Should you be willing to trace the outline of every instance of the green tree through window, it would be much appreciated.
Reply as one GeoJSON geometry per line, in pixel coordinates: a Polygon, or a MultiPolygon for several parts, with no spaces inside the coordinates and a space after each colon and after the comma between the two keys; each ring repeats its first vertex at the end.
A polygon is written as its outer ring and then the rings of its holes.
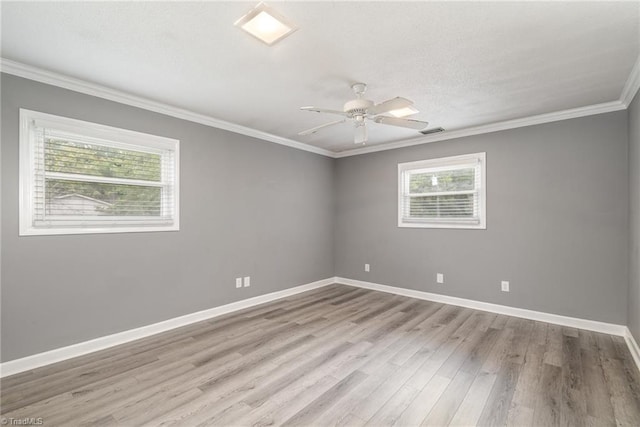
{"type": "MultiPolygon", "coordinates": [[[[45,171],[81,175],[127,179],[156,183],[161,181],[161,172],[162,160],[159,154],[128,150],[54,138],[45,138],[45,171]]],[[[107,203],[96,208],[95,215],[124,216],[160,216],[161,212],[162,188],[155,186],[117,184],[64,179],[47,178],[45,191],[48,206],[52,206],[55,200],[64,196],[79,195],[107,203]]]]}

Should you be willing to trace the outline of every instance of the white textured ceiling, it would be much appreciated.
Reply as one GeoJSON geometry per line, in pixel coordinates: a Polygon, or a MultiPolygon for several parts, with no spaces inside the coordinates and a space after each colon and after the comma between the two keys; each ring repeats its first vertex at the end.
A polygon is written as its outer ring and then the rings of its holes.
{"type": "MultiPolygon", "coordinates": [[[[617,100],[639,54],[640,2],[268,2],[300,27],[297,32],[270,48],[234,27],[233,23],[257,2],[70,2],[24,3],[2,2],[2,57],[74,77],[337,152],[354,148],[351,125],[342,124],[310,136],[298,137],[297,132],[337,118],[298,110],[307,105],[338,109],[353,95],[349,85],[360,80],[369,84],[367,97],[377,102],[396,96],[411,98],[421,113],[412,117],[451,130],[617,100]]],[[[371,123],[369,146],[418,137],[415,131],[371,123]]]]}

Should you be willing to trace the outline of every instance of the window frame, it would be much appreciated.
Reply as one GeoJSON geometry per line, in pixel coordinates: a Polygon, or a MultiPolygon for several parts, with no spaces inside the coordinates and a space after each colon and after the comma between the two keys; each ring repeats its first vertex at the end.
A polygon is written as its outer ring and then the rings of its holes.
{"type": "Polygon", "coordinates": [[[402,163],[398,163],[398,197],[397,201],[398,217],[398,227],[405,228],[430,228],[453,229],[486,229],[486,152],[477,153],[446,157],[422,160],[402,163]],[[403,218],[403,208],[405,184],[405,178],[408,172],[425,169],[429,171],[446,170],[454,169],[465,165],[469,166],[473,165],[480,168],[480,179],[473,191],[478,193],[478,221],[470,221],[465,219],[443,218],[439,218],[409,221],[403,218]]]}
{"type": "MultiPolygon", "coordinates": [[[[54,235],[93,234],[142,232],[179,231],[180,201],[180,176],[179,172],[180,159],[179,140],[104,125],[20,108],[19,148],[19,236],[54,235]],[[165,222],[151,219],[146,224],[139,219],[134,221],[130,217],[128,224],[125,216],[106,218],[102,224],[94,220],[88,224],[82,225],[84,216],[77,216],[77,222],[69,226],[58,225],[40,226],[34,225],[36,172],[35,153],[37,147],[36,122],[60,131],[72,133],[85,138],[88,142],[135,151],[149,152],[161,154],[171,150],[173,157],[173,220],[165,222]]],[[[135,181],[135,179],[119,178],[108,178],[92,175],[90,182],[107,181],[112,184],[121,179],[124,184],[135,181]]],[[[149,186],[166,187],[166,174],[170,171],[163,167],[161,171],[163,180],[159,183],[154,182],[149,186]]]]}

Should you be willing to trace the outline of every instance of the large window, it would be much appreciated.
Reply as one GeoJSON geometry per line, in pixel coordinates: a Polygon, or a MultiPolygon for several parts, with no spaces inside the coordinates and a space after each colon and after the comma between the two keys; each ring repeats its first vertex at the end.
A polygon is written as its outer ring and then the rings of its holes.
{"type": "Polygon", "coordinates": [[[47,114],[20,109],[20,235],[64,234],[155,231],[179,230],[179,169],[179,141],[47,114]]]}
{"type": "Polygon", "coordinates": [[[444,228],[473,228],[482,229],[486,228],[485,202],[486,198],[485,175],[485,153],[473,154],[398,164],[399,185],[398,216],[398,226],[403,227],[444,228]]]}

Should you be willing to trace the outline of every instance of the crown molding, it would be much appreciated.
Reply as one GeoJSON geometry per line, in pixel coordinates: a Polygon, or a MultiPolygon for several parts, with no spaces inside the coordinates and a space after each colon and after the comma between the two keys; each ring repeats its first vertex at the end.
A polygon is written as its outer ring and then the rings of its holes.
{"type": "Polygon", "coordinates": [[[624,87],[621,95],[620,100],[625,106],[625,107],[629,107],[640,87],[640,56],[639,56],[628,78],[624,87]]]}
{"type": "Polygon", "coordinates": [[[340,158],[406,147],[425,144],[440,141],[506,130],[541,124],[599,114],[622,110],[628,108],[625,104],[619,100],[615,101],[588,106],[564,110],[522,118],[499,122],[473,127],[427,136],[391,143],[345,151],[335,154],[334,157],[340,158]]]}
{"type": "Polygon", "coordinates": [[[340,158],[419,145],[446,140],[553,122],[622,110],[627,108],[640,88],[640,56],[635,64],[625,85],[619,100],[510,120],[498,122],[400,141],[338,152],[331,151],[212,117],[141,97],[93,83],[3,58],[0,58],[0,71],[6,73],[86,94],[197,123],[317,154],[333,158],[340,158]]]}
{"type": "Polygon", "coordinates": [[[97,97],[181,119],[244,135],[266,141],[330,157],[334,156],[334,152],[275,135],[180,108],[134,95],[104,86],[21,63],[0,57],[0,71],[5,73],[97,97]]]}
{"type": "Polygon", "coordinates": [[[349,150],[334,154],[333,158],[340,158],[424,144],[440,141],[493,132],[564,120],[627,109],[640,88],[640,55],[639,55],[623,88],[619,100],[549,113],[473,127],[422,137],[375,146],[349,150]]]}

